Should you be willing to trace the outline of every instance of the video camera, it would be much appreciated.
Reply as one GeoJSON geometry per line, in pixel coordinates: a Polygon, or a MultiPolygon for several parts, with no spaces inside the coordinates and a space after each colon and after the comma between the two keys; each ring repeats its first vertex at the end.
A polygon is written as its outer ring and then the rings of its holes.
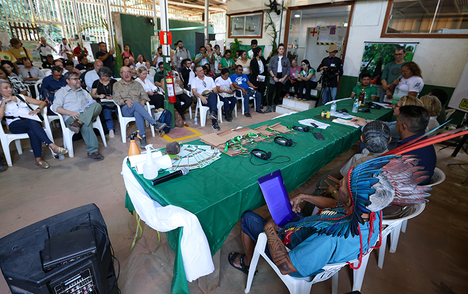
{"type": "Polygon", "coordinates": [[[339,71],[335,68],[331,68],[330,67],[323,69],[323,71],[321,77],[321,81],[324,83],[330,82],[331,80],[336,79],[337,75],[335,74],[339,71]]]}

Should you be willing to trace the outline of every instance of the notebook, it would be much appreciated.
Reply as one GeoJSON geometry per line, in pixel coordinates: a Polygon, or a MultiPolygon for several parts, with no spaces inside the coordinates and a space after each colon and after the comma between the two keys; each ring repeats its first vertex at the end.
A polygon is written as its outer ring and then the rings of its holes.
{"type": "Polygon", "coordinates": [[[267,206],[273,219],[278,226],[282,226],[294,218],[295,214],[292,210],[288,194],[284,185],[280,170],[276,171],[258,179],[259,184],[262,192],[267,204],[267,206]]]}

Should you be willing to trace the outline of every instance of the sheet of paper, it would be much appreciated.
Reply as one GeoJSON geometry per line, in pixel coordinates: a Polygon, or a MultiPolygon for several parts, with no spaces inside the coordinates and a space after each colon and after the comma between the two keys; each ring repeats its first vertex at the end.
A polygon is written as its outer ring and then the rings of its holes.
{"type": "Polygon", "coordinates": [[[344,99],[339,99],[327,102],[325,105],[329,105],[330,104],[334,101],[337,102],[352,99],[350,98],[342,98],[344,99]]]}
{"type": "Polygon", "coordinates": [[[331,116],[334,116],[338,118],[347,119],[345,120],[351,119],[355,116],[345,112],[341,113],[337,112],[331,116]]]}
{"type": "Polygon", "coordinates": [[[392,108],[391,104],[386,103],[374,102],[373,103],[375,104],[385,108],[392,108]]]}
{"type": "Polygon", "coordinates": [[[314,127],[312,124],[312,123],[318,126],[317,128],[321,129],[325,129],[329,126],[331,125],[324,123],[317,120],[311,119],[303,119],[305,120],[300,120],[297,122],[303,125],[314,127]]]}
{"type": "Polygon", "coordinates": [[[337,118],[332,120],[333,122],[338,123],[344,125],[351,126],[357,128],[359,128],[359,126],[349,120],[341,119],[342,118],[337,118]]]}

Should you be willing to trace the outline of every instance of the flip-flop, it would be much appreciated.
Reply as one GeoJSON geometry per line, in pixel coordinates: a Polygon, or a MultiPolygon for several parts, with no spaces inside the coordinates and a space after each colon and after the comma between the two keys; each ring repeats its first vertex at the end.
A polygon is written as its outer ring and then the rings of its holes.
{"type": "MultiPolygon", "coordinates": [[[[244,264],[244,260],[245,254],[242,255],[240,253],[235,252],[231,252],[228,256],[228,260],[231,266],[247,275],[248,275],[249,271],[249,266],[247,266],[244,264]],[[239,255],[241,255],[241,256],[240,259],[240,263],[241,267],[240,268],[234,265],[234,262],[239,255]]],[[[258,270],[256,270],[255,272],[255,276],[257,274],[258,270]]]]}

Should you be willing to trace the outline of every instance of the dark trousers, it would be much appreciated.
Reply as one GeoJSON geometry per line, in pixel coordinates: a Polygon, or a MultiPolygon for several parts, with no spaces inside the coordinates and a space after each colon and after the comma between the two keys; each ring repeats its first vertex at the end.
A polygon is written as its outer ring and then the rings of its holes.
{"type": "MultiPolygon", "coordinates": [[[[216,94],[213,92],[211,92],[207,98],[207,103],[205,104],[202,103],[203,106],[205,106],[209,107],[209,111],[212,112],[213,110],[216,114],[217,112],[217,94],[216,94]]],[[[212,123],[217,121],[218,120],[212,119],[212,123]]]]}
{"type": "Polygon", "coordinates": [[[308,81],[302,81],[296,82],[299,84],[298,89],[298,97],[300,98],[304,98],[308,100],[312,99],[311,98],[311,94],[310,96],[311,89],[315,89],[317,85],[317,82],[314,82],[310,80],[308,81]],[[304,87],[306,90],[305,94],[304,96],[303,91],[304,87]]]}
{"type": "Polygon", "coordinates": [[[189,96],[184,93],[183,94],[177,95],[176,96],[176,103],[174,103],[174,106],[181,116],[184,117],[184,115],[187,109],[191,106],[192,102],[192,100],[189,96]],[[184,102],[184,105],[181,105],[181,102],[184,102]]]}
{"type": "Polygon", "coordinates": [[[150,99],[149,104],[154,105],[156,109],[163,108],[164,108],[164,96],[163,96],[159,94],[154,94],[156,95],[148,95],[149,99],[150,99]]]}
{"type": "Polygon", "coordinates": [[[265,93],[265,82],[261,82],[256,81],[252,82],[252,84],[257,87],[257,92],[261,94],[262,99],[261,100],[261,105],[265,106],[267,103],[265,93]]]}
{"type": "MultiPolygon", "coordinates": [[[[280,82],[277,82],[273,84],[270,83],[270,87],[267,101],[267,105],[269,106],[274,105],[278,105],[281,101],[281,93],[283,86],[284,85],[280,82]],[[273,95],[275,94],[274,101],[273,99],[273,95]]],[[[282,73],[277,73],[277,78],[279,79],[283,78],[282,73]]]]}
{"type": "Polygon", "coordinates": [[[293,82],[289,79],[285,82],[285,87],[284,85],[285,91],[286,93],[290,93],[290,88],[293,87],[293,93],[297,95],[298,93],[298,82],[296,81],[293,82]]]}
{"type": "Polygon", "coordinates": [[[16,134],[27,133],[30,139],[31,149],[32,147],[35,158],[42,157],[42,141],[46,145],[53,143],[48,137],[43,129],[42,124],[36,121],[29,119],[21,119],[12,122],[9,126],[10,133],[16,134]]]}
{"type": "Polygon", "coordinates": [[[220,97],[224,104],[224,110],[225,114],[226,114],[233,111],[236,106],[237,100],[234,96],[222,97],[221,95],[220,97]]]}

